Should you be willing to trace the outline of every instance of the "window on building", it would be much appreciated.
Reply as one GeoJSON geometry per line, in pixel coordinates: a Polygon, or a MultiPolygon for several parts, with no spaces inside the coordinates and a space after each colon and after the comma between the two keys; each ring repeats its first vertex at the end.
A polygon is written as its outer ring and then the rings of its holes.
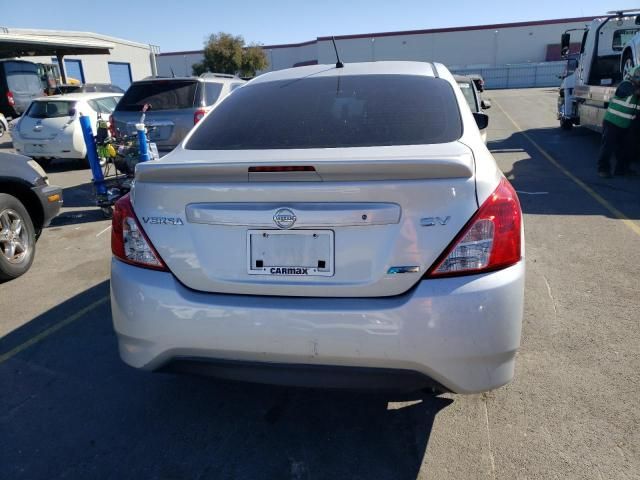
{"type": "Polygon", "coordinates": [[[85,83],[85,79],[81,60],[64,59],[64,61],[67,78],[67,82],[68,84],[72,78],[78,81],[83,84],[85,83]]]}
{"type": "Polygon", "coordinates": [[[132,82],[131,69],[129,63],[116,62],[108,62],[108,65],[111,83],[114,85],[116,85],[126,91],[132,82]]]}

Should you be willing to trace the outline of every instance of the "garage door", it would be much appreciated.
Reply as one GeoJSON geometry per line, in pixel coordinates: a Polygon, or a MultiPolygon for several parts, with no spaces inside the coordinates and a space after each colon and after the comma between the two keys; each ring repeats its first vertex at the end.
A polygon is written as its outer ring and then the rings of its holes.
{"type": "Polygon", "coordinates": [[[126,91],[130,85],[132,81],[130,63],[109,62],[108,65],[111,83],[118,86],[126,91]]]}

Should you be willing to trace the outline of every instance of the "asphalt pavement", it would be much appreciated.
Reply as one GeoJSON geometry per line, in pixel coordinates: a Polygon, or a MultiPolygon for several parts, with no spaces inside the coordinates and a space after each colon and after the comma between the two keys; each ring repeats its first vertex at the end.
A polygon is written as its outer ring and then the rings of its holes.
{"type": "MultiPolygon", "coordinates": [[[[261,386],[187,376],[138,372],[119,360],[108,304],[109,224],[91,202],[90,172],[71,162],[54,162],[49,170],[51,181],[64,187],[65,207],[52,226],[43,233],[32,269],[18,280],[0,285],[0,479],[127,478],[168,479],[640,479],[640,271],[640,178],[599,179],[595,167],[599,136],[584,129],[560,130],[554,117],[556,89],[485,91],[492,102],[488,144],[503,171],[518,190],[525,217],[527,272],[524,326],[515,379],[510,385],[483,395],[427,395],[396,396],[261,386]]],[[[3,136],[0,147],[11,147],[3,136]]]]}

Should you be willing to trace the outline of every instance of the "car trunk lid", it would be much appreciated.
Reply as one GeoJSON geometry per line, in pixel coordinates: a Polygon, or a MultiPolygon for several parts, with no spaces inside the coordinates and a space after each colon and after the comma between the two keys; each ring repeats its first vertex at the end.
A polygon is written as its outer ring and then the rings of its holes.
{"type": "Polygon", "coordinates": [[[31,140],[49,140],[54,138],[72,123],[76,114],[74,110],[75,106],[75,102],[66,100],[38,100],[33,102],[27,113],[20,120],[18,129],[19,133],[23,138],[31,140]]]}
{"type": "Polygon", "coordinates": [[[414,285],[476,210],[473,157],[470,150],[458,141],[444,144],[418,146],[328,149],[206,152],[206,162],[201,151],[180,150],[180,161],[172,162],[172,153],[161,161],[138,165],[132,199],[135,211],[152,243],[175,276],[185,285],[198,291],[258,295],[361,297],[398,295],[414,285]],[[271,172],[257,167],[287,167],[271,172]]]}

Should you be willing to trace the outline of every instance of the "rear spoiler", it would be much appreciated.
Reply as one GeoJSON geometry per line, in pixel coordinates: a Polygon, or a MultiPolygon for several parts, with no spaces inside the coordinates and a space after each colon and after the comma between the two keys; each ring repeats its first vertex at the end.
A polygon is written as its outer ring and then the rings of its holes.
{"type": "Polygon", "coordinates": [[[474,170],[472,153],[465,153],[456,156],[421,159],[404,159],[365,161],[359,160],[329,161],[325,160],[288,162],[267,161],[253,162],[214,162],[208,163],[195,161],[170,163],[161,160],[138,164],[136,168],[136,181],[156,183],[197,183],[242,182],[295,181],[364,181],[442,179],[447,178],[471,178],[474,170]],[[298,171],[256,171],[256,167],[298,167],[290,169],[298,171]]]}

